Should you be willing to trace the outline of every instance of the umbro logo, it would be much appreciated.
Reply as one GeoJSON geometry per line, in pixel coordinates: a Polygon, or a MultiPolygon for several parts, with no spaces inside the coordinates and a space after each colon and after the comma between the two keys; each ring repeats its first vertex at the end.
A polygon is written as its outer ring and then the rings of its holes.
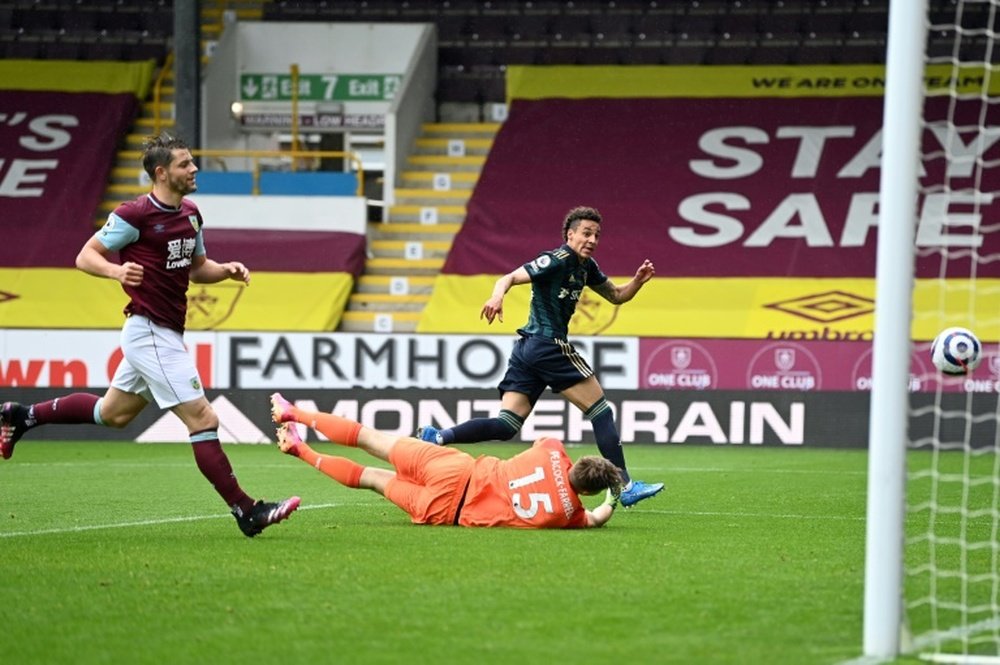
{"type": "Polygon", "coordinates": [[[869,298],[838,290],[834,290],[768,304],[763,307],[780,311],[790,315],[822,323],[829,323],[874,313],[874,300],[869,298]]]}

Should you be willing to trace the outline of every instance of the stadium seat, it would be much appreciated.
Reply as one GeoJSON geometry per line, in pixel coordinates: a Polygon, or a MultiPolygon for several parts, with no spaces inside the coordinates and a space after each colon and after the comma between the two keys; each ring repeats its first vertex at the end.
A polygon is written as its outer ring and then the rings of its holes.
{"type": "Polygon", "coordinates": [[[47,32],[56,33],[62,28],[62,12],[57,9],[51,9],[43,7],[22,7],[15,10],[12,16],[12,27],[27,33],[36,35],[47,32]]]}
{"type": "Polygon", "coordinates": [[[750,62],[755,64],[770,65],[781,65],[791,63],[793,54],[797,44],[793,43],[768,40],[759,43],[754,47],[750,58],[750,62]]]}
{"type": "Polygon", "coordinates": [[[596,39],[603,39],[611,41],[622,41],[631,40],[634,30],[634,20],[632,14],[618,13],[602,13],[591,16],[591,31],[596,39]]]}
{"type": "Polygon", "coordinates": [[[887,12],[879,11],[860,11],[851,14],[846,17],[844,23],[845,32],[852,36],[859,37],[869,35],[879,34],[886,35],[888,28],[888,16],[887,12]]]}
{"type": "Polygon", "coordinates": [[[776,13],[765,15],[760,17],[758,23],[758,28],[762,37],[780,39],[799,38],[801,34],[801,15],[797,13],[776,13]]]}
{"type": "Polygon", "coordinates": [[[804,41],[796,50],[793,59],[793,64],[830,64],[835,62],[835,56],[840,48],[839,42],[835,40],[810,39],[804,41]]]}
{"type": "Polygon", "coordinates": [[[462,41],[466,35],[468,19],[463,15],[442,15],[437,18],[438,40],[443,43],[456,42],[462,41]]]}
{"type": "Polygon", "coordinates": [[[719,17],[717,25],[718,34],[723,38],[749,40],[753,40],[757,38],[758,34],[758,15],[749,13],[740,13],[736,14],[730,14],[719,17]]]}
{"type": "Polygon", "coordinates": [[[668,42],[648,40],[650,41],[637,41],[628,54],[628,59],[630,63],[640,65],[656,65],[669,64],[670,60],[670,52],[672,49],[672,43],[668,42]]]}
{"type": "Polygon", "coordinates": [[[34,59],[41,58],[44,54],[41,41],[36,39],[19,39],[7,43],[5,50],[5,57],[9,59],[34,59]]]}
{"type": "Polygon", "coordinates": [[[566,14],[555,17],[550,25],[550,29],[553,39],[560,41],[578,41],[582,40],[589,41],[591,33],[591,22],[589,16],[582,14],[566,14]]]}
{"type": "Polygon", "coordinates": [[[46,44],[44,51],[46,59],[69,60],[74,60],[79,59],[81,52],[81,43],[64,39],[62,40],[46,44]]]}
{"type": "Polygon", "coordinates": [[[754,52],[755,42],[751,40],[737,39],[728,39],[717,42],[706,54],[705,60],[706,64],[727,65],[740,65],[748,63],[753,52],[754,52]]]}
{"type": "Polygon", "coordinates": [[[480,82],[479,86],[481,101],[486,102],[501,103],[505,102],[506,94],[506,79],[502,76],[493,76],[480,78],[480,82]]]}
{"type": "Polygon", "coordinates": [[[138,26],[142,31],[151,35],[167,37],[172,36],[173,32],[173,13],[170,7],[163,7],[158,7],[145,9],[139,12],[138,21],[138,26]]]}
{"type": "Polygon", "coordinates": [[[102,39],[82,49],[81,55],[84,59],[91,60],[122,60],[123,46],[120,41],[109,39],[102,39]]]}
{"type": "Polygon", "coordinates": [[[552,20],[551,16],[547,14],[528,14],[517,17],[510,25],[510,31],[514,39],[523,40],[547,40],[550,33],[550,28],[552,20]]]}
{"type": "Polygon", "coordinates": [[[840,64],[877,64],[884,63],[885,59],[885,44],[880,44],[875,40],[856,41],[850,40],[839,48],[839,51],[835,54],[836,62],[840,64]]]}
{"type": "Polygon", "coordinates": [[[840,13],[829,12],[827,13],[818,13],[804,16],[802,21],[801,29],[805,37],[813,39],[840,38],[844,36],[843,15],[840,13]]]}
{"type": "Polygon", "coordinates": [[[677,31],[675,28],[675,17],[670,14],[647,14],[636,19],[632,26],[632,30],[637,39],[671,39],[677,31]]]}
{"type": "MultiPolygon", "coordinates": [[[[335,7],[328,5],[321,8],[314,5],[285,0],[275,3],[265,3],[263,10],[263,15],[266,20],[291,21],[330,20],[338,20],[331,17],[335,7]]],[[[354,9],[353,5],[349,8],[354,9]]]]}
{"type": "Polygon", "coordinates": [[[623,65],[630,63],[632,51],[631,47],[625,47],[619,44],[604,43],[599,41],[592,44],[586,51],[585,60],[583,64],[602,65],[623,65]]]}
{"type": "Polygon", "coordinates": [[[675,35],[691,40],[714,40],[718,35],[716,17],[708,15],[688,15],[676,17],[673,28],[675,35]]]}
{"type": "Polygon", "coordinates": [[[533,14],[544,15],[556,15],[560,13],[562,9],[562,3],[557,0],[526,0],[522,6],[522,12],[529,15],[533,14]]]}
{"type": "Polygon", "coordinates": [[[678,40],[672,48],[667,49],[667,57],[664,64],[675,65],[696,65],[705,63],[706,57],[712,46],[710,42],[697,40],[691,41],[686,41],[678,40]]]}
{"type": "Polygon", "coordinates": [[[969,36],[967,35],[962,38],[962,42],[959,52],[959,59],[963,61],[973,62],[988,62],[997,63],[1000,58],[1000,49],[997,49],[990,39],[984,35],[978,36],[969,36]]]}
{"type": "Polygon", "coordinates": [[[955,55],[956,37],[956,33],[944,30],[930,31],[926,51],[928,58],[935,62],[943,62],[951,59],[955,55]]]}
{"type": "Polygon", "coordinates": [[[476,79],[470,76],[439,78],[437,86],[437,96],[439,102],[474,103],[481,103],[480,91],[478,83],[476,79]]]}
{"type": "Polygon", "coordinates": [[[510,26],[511,20],[507,15],[493,16],[476,15],[469,18],[465,27],[465,32],[469,39],[476,41],[501,41],[506,39],[510,33],[510,26]]]}
{"type": "Polygon", "coordinates": [[[509,65],[529,65],[538,63],[540,59],[539,55],[540,50],[532,44],[527,44],[519,42],[511,42],[505,47],[499,50],[499,58],[502,64],[509,65]]]}

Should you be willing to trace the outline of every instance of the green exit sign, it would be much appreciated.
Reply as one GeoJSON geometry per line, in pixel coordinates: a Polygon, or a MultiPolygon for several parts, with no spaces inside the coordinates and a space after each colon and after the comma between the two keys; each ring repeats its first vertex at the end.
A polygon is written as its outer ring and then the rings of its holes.
{"type": "MultiPolygon", "coordinates": [[[[401,82],[401,75],[377,74],[303,74],[298,76],[297,93],[298,100],[306,102],[341,101],[389,101],[393,99],[401,82]]],[[[259,101],[290,102],[293,98],[293,83],[291,74],[275,74],[245,73],[240,75],[240,101],[259,101]]]]}

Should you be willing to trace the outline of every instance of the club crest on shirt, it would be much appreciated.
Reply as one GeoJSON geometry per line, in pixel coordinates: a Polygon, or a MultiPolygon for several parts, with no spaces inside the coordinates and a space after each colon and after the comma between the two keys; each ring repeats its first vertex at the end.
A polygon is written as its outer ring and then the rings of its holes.
{"type": "Polygon", "coordinates": [[[189,221],[196,232],[200,230],[199,220],[197,215],[189,215],[188,217],[189,221]]]}
{"type": "Polygon", "coordinates": [[[581,294],[576,306],[575,312],[569,323],[568,331],[571,336],[576,335],[584,336],[601,334],[611,326],[616,318],[619,306],[612,304],[588,290],[584,290],[581,294]]]}
{"type": "Polygon", "coordinates": [[[214,330],[231,316],[243,291],[244,285],[232,283],[228,284],[193,285],[187,294],[187,311],[185,327],[189,330],[214,330]]]}

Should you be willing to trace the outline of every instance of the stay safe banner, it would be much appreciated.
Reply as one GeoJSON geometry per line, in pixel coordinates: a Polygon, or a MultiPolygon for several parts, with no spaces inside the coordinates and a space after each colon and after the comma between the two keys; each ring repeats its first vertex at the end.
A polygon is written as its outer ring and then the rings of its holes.
{"type": "MultiPolygon", "coordinates": [[[[467,217],[444,266],[445,274],[503,274],[562,242],[561,222],[574,205],[592,205],[603,214],[602,235],[595,256],[606,274],[631,275],[646,257],[655,262],[658,277],[873,277],[875,270],[881,147],[882,101],[879,97],[789,98],[564,99],[514,100],[509,117],[497,135],[467,209],[467,217]]],[[[917,237],[919,278],[941,276],[941,249],[955,250],[944,266],[950,276],[971,275],[969,259],[958,254],[971,249],[983,256],[1000,254],[1000,232],[987,232],[985,221],[1000,217],[1000,205],[992,194],[1000,189],[1000,171],[975,167],[978,161],[1000,158],[1000,109],[963,103],[954,119],[963,131],[948,131],[946,124],[928,126],[923,134],[924,153],[962,155],[947,173],[950,189],[927,191],[919,199],[917,237]]],[[[922,182],[941,183],[943,159],[927,163],[922,182]]],[[[936,118],[944,115],[949,99],[931,98],[927,103],[936,118]]]]}
{"type": "MultiPolygon", "coordinates": [[[[656,264],[656,276],[633,302],[617,309],[585,294],[573,325],[584,334],[758,338],[798,335],[838,339],[872,332],[881,146],[883,71],[876,67],[810,68],[709,68],[641,68],[633,75],[614,68],[585,68],[575,76],[590,76],[586,94],[561,94],[564,88],[540,85],[554,77],[549,68],[514,70],[511,115],[498,134],[460,230],[418,328],[422,332],[482,332],[476,317],[496,278],[561,243],[561,221],[571,206],[592,205],[603,214],[602,236],[594,258],[620,284],[648,257],[656,264]],[[643,85],[646,69],[663,74],[670,90],[643,85]]],[[[928,68],[923,151],[932,158],[921,168],[918,207],[913,339],[930,339],[946,325],[974,325],[984,341],[1000,339],[1000,320],[995,316],[1000,280],[1000,228],[995,225],[1000,176],[990,165],[1000,159],[997,110],[972,93],[985,81],[981,70],[950,72],[928,68]],[[967,98],[955,102],[940,93],[953,75],[967,98]],[[944,153],[955,157],[945,171],[944,153]]],[[[504,330],[524,323],[527,300],[512,290],[504,330]]]]}

